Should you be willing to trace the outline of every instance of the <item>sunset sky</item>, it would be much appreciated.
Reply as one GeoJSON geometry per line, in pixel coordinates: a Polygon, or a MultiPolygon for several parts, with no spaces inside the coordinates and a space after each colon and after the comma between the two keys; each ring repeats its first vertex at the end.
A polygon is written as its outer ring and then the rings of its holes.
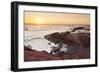
{"type": "Polygon", "coordinates": [[[24,22],[26,25],[29,24],[34,24],[32,25],[36,24],[34,25],[38,24],[42,24],[40,25],[47,24],[67,24],[65,25],[70,24],[90,24],[90,14],[82,14],[76,13],[78,14],[72,13],[55,13],[51,12],[53,13],[49,12],[39,12],[25,11],[24,14],[24,22]]]}

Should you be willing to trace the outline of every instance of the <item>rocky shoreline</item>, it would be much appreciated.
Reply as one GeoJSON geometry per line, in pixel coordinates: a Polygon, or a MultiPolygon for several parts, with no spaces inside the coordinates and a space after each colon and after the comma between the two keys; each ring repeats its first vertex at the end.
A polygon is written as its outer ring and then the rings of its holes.
{"type": "MultiPolygon", "coordinates": [[[[56,60],[65,60],[69,59],[67,60],[72,59],[89,59],[90,57],[90,35],[89,31],[88,33],[83,32],[79,32],[77,33],[72,31],[72,32],[67,31],[65,32],[56,32],[51,34],[45,35],[45,39],[46,39],[53,43],[58,44],[59,44],[58,47],[52,46],[53,48],[51,51],[51,53],[49,53],[45,51],[40,51],[32,50],[31,47],[24,46],[24,61],[41,61],[56,60]],[[65,49],[67,49],[67,51],[61,51],[61,48],[64,46],[62,45],[66,45],[65,49]]],[[[85,28],[76,28],[78,29],[82,29],[82,30],[85,28]]],[[[76,30],[75,28],[74,31],[76,30]]],[[[50,44],[49,42],[48,44],[50,44]]]]}

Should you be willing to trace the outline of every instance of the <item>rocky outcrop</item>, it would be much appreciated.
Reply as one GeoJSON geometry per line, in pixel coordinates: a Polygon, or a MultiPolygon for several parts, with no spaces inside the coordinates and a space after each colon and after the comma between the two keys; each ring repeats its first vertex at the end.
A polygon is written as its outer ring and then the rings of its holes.
{"type": "Polygon", "coordinates": [[[69,57],[73,59],[80,58],[80,59],[85,58],[90,58],[90,33],[86,33],[82,32],[80,33],[66,32],[60,32],[62,33],[57,32],[55,33],[53,33],[45,36],[46,39],[56,44],[63,43],[67,45],[68,45],[67,48],[68,49],[66,53],[66,55],[65,53],[62,57],[65,59],[67,59],[69,57]],[[76,56],[78,57],[75,57],[76,56]]]}
{"type": "Polygon", "coordinates": [[[74,31],[85,29],[84,27],[75,27],[77,28],[73,28],[72,32],[76,32],[74,31]]]}
{"type": "Polygon", "coordinates": [[[45,51],[39,51],[33,50],[25,46],[24,47],[24,60],[25,62],[30,61],[41,61],[54,60],[61,60],[60,57],[59,57],[56,55],[52,55],[45,51]]]}

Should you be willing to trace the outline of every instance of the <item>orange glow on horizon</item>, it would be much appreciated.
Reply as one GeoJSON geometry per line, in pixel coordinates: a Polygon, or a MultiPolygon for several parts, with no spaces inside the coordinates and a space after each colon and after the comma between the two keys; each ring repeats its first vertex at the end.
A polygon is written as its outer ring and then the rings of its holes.
{"type": "Polygon", "coordinates": [[[90,24],[90,14],[80,14],[76,13],[78,14],[72,13],[57,13],[43,12],[35,12],[25,11],[24,15],[25,19],[24,17],[24,23],[27,24],[31,24],[35,25],[39,24],[37,25],[50,24],[67,24],[65,25],[70,24],[90,24]]]}

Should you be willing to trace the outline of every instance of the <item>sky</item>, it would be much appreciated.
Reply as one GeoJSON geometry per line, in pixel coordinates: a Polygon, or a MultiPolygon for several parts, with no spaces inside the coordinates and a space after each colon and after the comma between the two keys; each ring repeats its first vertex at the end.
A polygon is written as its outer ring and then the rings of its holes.
{"type": "Polygon", "coordinates": [[[90,14],[86,14],[82,13],[84,14],[80,13],[61,13],[55,12],[57,13],[53,12],[39,12],[29,11],[25,11],[24,14],[24,22],[26,25],[33,24],[31,25],[36,25],[40,24],[38,25],[49,24],[67,24],[65,25],[72,24],[90,24],[90,14]]]}

